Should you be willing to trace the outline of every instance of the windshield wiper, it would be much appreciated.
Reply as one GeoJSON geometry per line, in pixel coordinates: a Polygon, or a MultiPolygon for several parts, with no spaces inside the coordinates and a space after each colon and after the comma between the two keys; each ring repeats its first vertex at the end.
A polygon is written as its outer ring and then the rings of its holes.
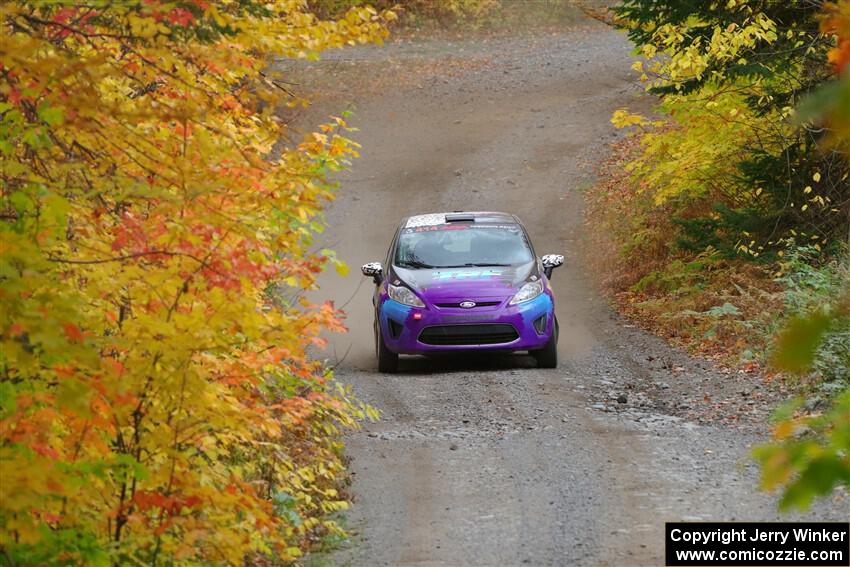
{"type": "Polygon", "coordinates": [[[436,267],[441,268],[451,268],[474,267],[510,267],[512,264],[498,263],[464,263],[466,264],[439,266],[436,267]]]}
{"type": "Polygon", "coordinates": [[[396,265],[400,267],[418,269],[431,269],[435,267],[416,260],[410,260],[408,261],[402,261],[396,262],[396,265]]]}

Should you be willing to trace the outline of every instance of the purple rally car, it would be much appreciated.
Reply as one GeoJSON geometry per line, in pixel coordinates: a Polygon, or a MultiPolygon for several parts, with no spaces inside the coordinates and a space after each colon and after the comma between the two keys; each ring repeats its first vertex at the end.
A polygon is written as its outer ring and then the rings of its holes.
{"type": "Polygon", "coordinates": [[[545,255],[538,261],[524,226],[516,216],[497,212],[457,212],[419,215],[404,219],[395,234],[385,264],[374,262],[362,266],[363,275],[374,278],[375,333],[376,349],[380,372],[392,372],[397,369],[399,353],[424,355],[463,350],[488,351],[529,351],[541,367],[553,368],[557,365],[558,324],[555,316],[554,299],[549,283],[552,270],[563,263],[562,255],[545,255]]]}

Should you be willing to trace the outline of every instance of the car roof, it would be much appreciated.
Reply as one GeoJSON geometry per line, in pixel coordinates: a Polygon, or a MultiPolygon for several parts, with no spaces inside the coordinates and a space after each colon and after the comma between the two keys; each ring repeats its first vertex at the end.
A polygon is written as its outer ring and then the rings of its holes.
{"type": "Polygon", "coordinates": [[[453,212],[430,213],[411,216],[403,220],[402,225],[403,228],[408,228],[459,223],[494,224],[521,224],[518,218],[514,215],[506,213],[490,211],[476,211],[472,212],[462,211],[455,211],[453,212]]]}

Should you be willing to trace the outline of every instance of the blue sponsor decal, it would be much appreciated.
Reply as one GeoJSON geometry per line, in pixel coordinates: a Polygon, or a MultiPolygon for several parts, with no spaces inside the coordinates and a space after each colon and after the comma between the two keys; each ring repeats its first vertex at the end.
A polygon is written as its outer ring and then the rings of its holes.
{"type": "Polygon", "coordinates": [[[504,271],[500,270],[486,269],[476,269],[472,270],[450,271],[445,272],[441,271],[437,272],[432,275],[432,279],[436,281],[447,280],[456,280],[475,279],[494,278],[503,276],[504,271]]]}
{"type": "MultiPolygon", "coordinates": [[[[387,330],[388,326],[387,318],[391,318],[395,321],[405,326],[409,315],[413,308],[410,306],[405,305],[388,298],[382,303],[380,311],[380,322],[383,330],[387,330]]],[[[385,337],[388,336],[385,332],[385,337]]]]}
{"type": "Polygon", "coordinates": [[[518,304],[517,307],[521,308],[520,312],[524,323],[527,325],[531,325],[533,321],[545,313],[551,313],[553,310],[553,304],[552,300],[548,294],[543,293],[531,301],[518,304]]]}

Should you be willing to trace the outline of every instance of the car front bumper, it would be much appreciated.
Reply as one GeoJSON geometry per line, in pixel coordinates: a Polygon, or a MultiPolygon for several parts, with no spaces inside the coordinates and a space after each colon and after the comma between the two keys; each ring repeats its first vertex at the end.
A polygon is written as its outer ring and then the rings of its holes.
{"type": "Polygon", "coordinates": [[[514,305],[505,304],[490,308],[418,308],[405,305],[384,297],[379,308],[380,329],[386,347],[393,352],[401,354],[425,354],[474,350],[479,351],[509,351],[541,349],[545,346],[554,331],[554,304],[548,290],[532,300],[514,305]]]}

